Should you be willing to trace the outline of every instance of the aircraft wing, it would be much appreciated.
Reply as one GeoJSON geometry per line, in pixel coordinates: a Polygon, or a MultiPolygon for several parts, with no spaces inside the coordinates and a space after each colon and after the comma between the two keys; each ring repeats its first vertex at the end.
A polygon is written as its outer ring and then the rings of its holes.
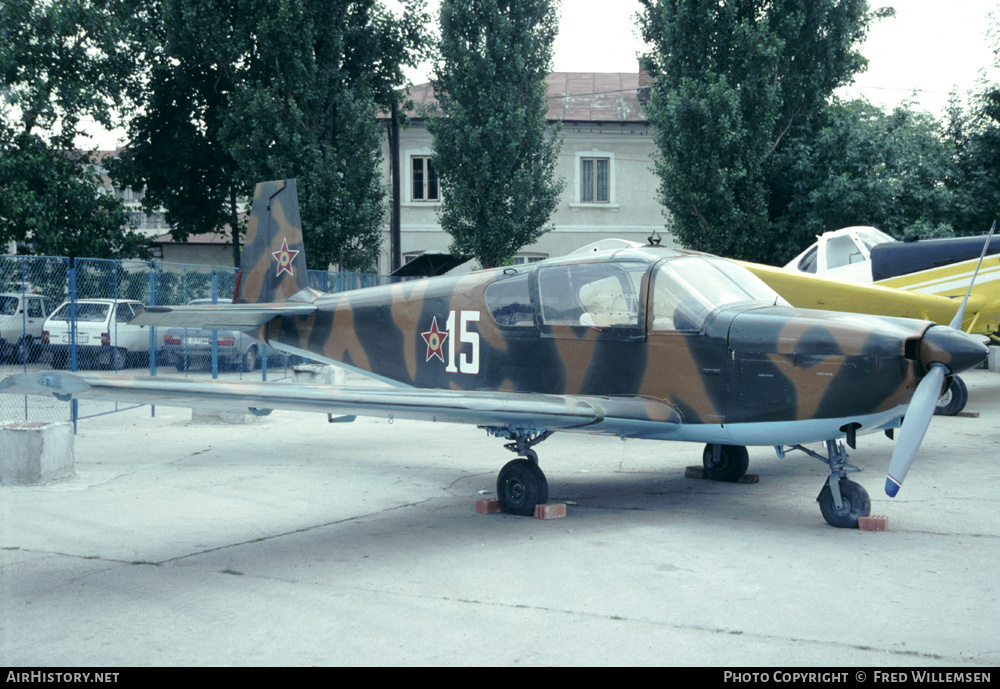
{"type": "Polygon", "coordinates": [[[254,330],[278,316],[299,316],[311,314],[318,308],[313,304],[307,303],[281,302],[283,303],[196,305],[174,306],[147,306],[131,320],[132,324],[139,325],[249,331],[254,330]]]}
{"type": "MultiPolygon", "coordinates": [[[[948,324],[957,313],[961,300],[870,284],[843,282],[759,264],[739,262],[755,274],[795,307],[870,314],[875,315],[912,318],[948,324]]],[[[974,294],[969,299],[964,326],[969,327],[974,320],[976,313],[984,307],[986,300],[974,294]]]]}
{"type": "MultiPolygon", "coordinates": [[[[282,382],[264,383],[192,380],[157,376],[137,377],[50,371],[12,375],[0,382],[0,393],[17,394],[52,395],[62,400],[77,398],[209,409],[223,411],[263,414],[275,409],[358,415],[542,429],[578,429],[601,423],[610,410],[621,415],[635,415],[634,405],[648,405],[633,399],[591,398],[579,396],[486,391],[435,390],[411,388],[338,387],[282,382]]],[[[675,410],[666,408],[654,410],[667,424],[681,421],[675,410]]]]}

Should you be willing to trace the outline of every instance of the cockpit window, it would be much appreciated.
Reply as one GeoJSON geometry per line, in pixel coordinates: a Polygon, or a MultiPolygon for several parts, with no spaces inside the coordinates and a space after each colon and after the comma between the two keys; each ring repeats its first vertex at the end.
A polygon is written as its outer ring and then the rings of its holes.
{"type": "Polygon", "coordinates": [[[653,288],[653,330],[698,331],[706,319],[716,308],[742,303],[787,304],[781,297],[756,276],[735,263],[721,259],[696,256],[690,256],[667,261],[656,272],[653,288]]]}
{"type": "Polygon", "coordinates": [[[545,267],[539,270],[538,277],[542,322],[547,325],[560,325],[589,326],[601,328],[619,326],[639,326],[639,291],[642,275],[649,264],[607,263],[584,263],[571,265],[545,267]]]}
{"type": "Polygon", "coordinates": [[[527,327],[535,327],[535,315],[530,296],[529,281],[529,273],[523,273],[514,276],[501,279],[493,283],[486,288],[484,296],[485,302],[488,309],[497,323],[502,326],[527,327]]]}

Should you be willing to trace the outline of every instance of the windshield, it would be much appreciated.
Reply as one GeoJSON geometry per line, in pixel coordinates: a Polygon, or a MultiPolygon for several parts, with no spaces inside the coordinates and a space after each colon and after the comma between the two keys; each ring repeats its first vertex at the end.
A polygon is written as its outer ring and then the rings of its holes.
{"type": "Polygon", "coordinates": [[[869,251],[873,246],[884,243],[893,242],[897,241],[893,237],[883,232],[871,227],[862,227],[857,230],[858,237],[869,251]]]}
{"type": "Polygon", "coordinates": [[[0,315],[12,315],[16,313],[18,304],[18,299],[14,297],[5,296],[0,298],[0,315]]]}
{"type": "Polygon", "coordinates": [[[722,259],[697,256],[689,256],[668,261],[661,266],[655,276],[653,304],[653,330],[699,330],[709,314],[720,307],[746,303],[777,304],[787,305],[787,302],[757,277],[736,263],[722,259]]]}
{"type": "MultiPolygon", "coordinates": [[[[102,322],[107,320],[109,305],[97,303],[77,303],[77,320],[83,322],[102,322]]],[[[51,320],[58,321],[68,321],[70,314],[70,304],[67,303],[61,306],[51,318],[51,320]]]]}

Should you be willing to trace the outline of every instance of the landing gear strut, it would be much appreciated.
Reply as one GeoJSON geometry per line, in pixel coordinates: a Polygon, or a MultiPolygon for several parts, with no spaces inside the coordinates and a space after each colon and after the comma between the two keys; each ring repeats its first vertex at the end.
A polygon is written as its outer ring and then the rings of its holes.
{"type": "Polygon", "coordinates": [[[827,458],[799,445],[794,445],[788,448],[776,447],[779,457],[783,457],[788,450],[799,450],[827,464],[830,469],[830,475],[817,498],[823,518],[832,526],[840,528],[858,528],[859,519],[870,514],[871,503],[868,494],[861,485],[846,478],[848,473],[860,472],[861,468],[847,463],[848,456],[842,441],[826,440],[827,458]]]}
{"type": "Polygon", "coordinates": [[[497,478],[497,494],[502,512],[524,516],[532,516],[537,504],[545,504],[548,500],[548,489],[546,477],[538,465],[538,456],[531,447],[551,436],[552,430],[539,432],[519,429],[483,427],[490,435],[507,438],[513,442],[505,444],[505,448],[522,456],[511,461],[502,468],[497,478]]]}

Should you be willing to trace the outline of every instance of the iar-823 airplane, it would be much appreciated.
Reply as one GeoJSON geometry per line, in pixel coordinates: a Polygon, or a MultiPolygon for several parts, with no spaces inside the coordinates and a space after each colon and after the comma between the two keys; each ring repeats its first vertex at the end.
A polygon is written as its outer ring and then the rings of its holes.
{"type": "Polygon", "coordinates": [[[735,482],[748,469],[747,445],[775,446],[780,454],[799,448],[829,464],[829,476],[817,497],[825,520],[837,527],[853,527],[871,510],[867,491],[850,479],[844,440],[853,448],[858,435],[902,427],[885,487],[894,496],[913,460],[946,378],[981,362],[987,348],[956,329],[923,321],[842,314],[793,308],[742,266],[713,256],[652,246],[586,253],[537,263],[332,294],[322,294],[307,287],[305,257],[293,179],[257,185],[235,304],[222,306],[149,307],[133,321],[145,325],[242,329],[278,349],[354,369],[394,384],[387,388],[212,382],[50,372],[13,376],[0,384],[5,392],[122,399],[154,403],[257,411],[286,409],[474,424],[507,441],[506,447],[519,455],[498,473],[497,491],[503,511],[526,515],[548,499],[548,487],[534,447],[556,431],[704,443],[703,462],[707,478],[735,482]],[[802,446],[810,442],[825,442],[825,457],[802,446]]]}

